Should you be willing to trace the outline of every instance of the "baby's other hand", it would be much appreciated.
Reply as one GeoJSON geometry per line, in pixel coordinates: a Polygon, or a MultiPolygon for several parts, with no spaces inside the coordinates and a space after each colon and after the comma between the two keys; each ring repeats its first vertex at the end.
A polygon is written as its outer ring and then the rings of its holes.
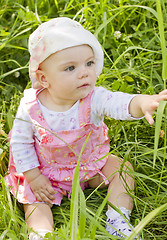
{"type": "Polygon", "coordinates": [[[151,126],[154,122],[154,121],[152,117],[152,116],[154,113],[154,112],[158,107],[160,103],[160,101],[167,100],[167,89],[162,91],[158,94],[154,95],[143,95],[143,100],[141,104],[141,109],[143,113],[144,114],[146,119],[149,123],[151,126]]]}
{"type": "Polygon", "coordinates": [[[154,122],[152,115],[153,115],[155,110],[158,108],[160,101],[167,100],[167,89],[165,90],[164,90],[158,94],[152,95],[143,95],[141,94],[134,97],[131,101],[129,107],[129,113],[130,113],[132,117],[139,118],[143,116],[145,116],[146,119],[149,123],[151,126],[154,122]]]}
{"type": "Polygon", "coordinates": [[[38,201],[42,202],[46,202],[50,204],[53,202],[51,201],[55,199],[55,197],[53,195],[56,193],[52,187],[50,180],[45,176],[41,174],[36,177],[36,178],[29,182],[31,188],[34,194],[38,201]]]}

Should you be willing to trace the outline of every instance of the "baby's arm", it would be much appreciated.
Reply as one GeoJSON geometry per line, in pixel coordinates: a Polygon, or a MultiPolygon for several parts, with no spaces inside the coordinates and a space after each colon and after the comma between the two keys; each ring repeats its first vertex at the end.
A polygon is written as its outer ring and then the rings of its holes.
{"type": "Polygon", "coordinates": [[[52,203],[51,199],[52,200],[54,200],[55,199],[53,195],[56,193],[52,187],[51,183],[47,177],[41,174],[37,166],[37,168],[32,169],[27,171],[23,173],[33,192],[38,201],[43,202],[52,203]]]}
{"type": "Polygon", "coordinates": [[[165,100],[167,100],[167,89],[165,90],[164,90],[158,94],[154,95],[138,95],[134,97],[131,101],[129,105],[129,113],[130,113],[132,117],[139,118],[143,116],[145,116],[146,120],[152,125],[154,122],[152,116],[155,110],[158,108],[160,101],[165,100]]]}
{"type": "Polygon", "coordinates": [[[40,166],[35,150],[34,145],[33,130],[30,117],[29,117],[25,104],[23,100],[21,100],[21,102],[17,112],[17,115],[13,125],[11,141],[10,142],[14,160],[17,173],[23,173],[33,192],[38,201],[42,201],[50,203],[54,199],[53,195],[54,191],[48,178],[41,174],[41,173],[38,168],[39,164],[40,166]]]}

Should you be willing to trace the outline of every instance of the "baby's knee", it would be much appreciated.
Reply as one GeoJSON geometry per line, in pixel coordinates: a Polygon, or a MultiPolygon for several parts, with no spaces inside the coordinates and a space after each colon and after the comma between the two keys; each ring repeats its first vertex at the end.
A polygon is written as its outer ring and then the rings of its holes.
{"type": "Polygon", "coordinates": [[[129,171],[127,170],[131,171],[134,171],[133,165],[128,161],[127,160],[124,164],[123,162],[123,170],[125,171],[129,171]]]}
{"type": "Polygon", "coordinates": [[[134,170],[132,164],[128,161],[127,160],[124,164],[123,162],[119,172],[119,176],[124,177],[122,178],[128,179],[126,178],[133,179],[134,178],[133,175],[134,170]]]}
{"type": "Polygon", "coordinates": [[[109,168],[113,169],[112,168],[119,171],[122,170],[126,171],[127,170],[133,171],[134,170],[132,164],[128,161],[124,161],[124,159],[123,159],[111,154],[108,158],[107,164],[106,164],[108,168],[109,168]]]}

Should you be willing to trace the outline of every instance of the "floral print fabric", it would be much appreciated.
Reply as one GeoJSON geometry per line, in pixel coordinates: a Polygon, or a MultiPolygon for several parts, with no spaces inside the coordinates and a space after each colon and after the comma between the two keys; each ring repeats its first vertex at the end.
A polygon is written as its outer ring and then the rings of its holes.
{"type": "MultiPolygon", "coordinates": [[[[90,111],[92,91],[85,99],[80,100],[79,107],[79,124],[81,126],[77,129],[73,129],[68,131],[61,131],[57,132],[51,131],[39,107],[36,97],[30,101],[26,103],[29,114],[33,124],[33,127],[39,134],[34,136],[34,148],[35,148],[39,163],[39,168],[42,174],[49,178],[55,191],[55,199],[52,203],[60,205],[63,195],[67,195],[67,192],[71,192],[73,176],[80,152],[85,141],[88,138],[86,145],[82,153],[79,167],[80,171],[79,175],[82,189],[84,189],[87,185],[86,181],[98,173],[100,173],[103,177],[105,179],[100,170],[105,164],[107,159],[105,156],[109,151],[110,148],[109,143],[109,138],[107,134],[107,126],[102,122],[101,126],[96,126],[90,122],[90,111]]],[[[19,202],[26,203],[32,203],[37,201],[29,185],[26,181],[22,173],[17,173],[11,151],[9,167],[9,174],[6,178],[7,185],[11,187],[11,191],[18,200],[19,202]]]]}

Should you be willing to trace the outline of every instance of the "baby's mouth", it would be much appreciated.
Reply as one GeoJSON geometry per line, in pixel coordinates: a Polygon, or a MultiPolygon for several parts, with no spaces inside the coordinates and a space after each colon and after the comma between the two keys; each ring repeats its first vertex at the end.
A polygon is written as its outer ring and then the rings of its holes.
{"type": "Polygon", "coordinates": [[[89,86],[89,84],[87,83],[84,84],[78,87],[79,88],[84,88],[89,86]]]}

